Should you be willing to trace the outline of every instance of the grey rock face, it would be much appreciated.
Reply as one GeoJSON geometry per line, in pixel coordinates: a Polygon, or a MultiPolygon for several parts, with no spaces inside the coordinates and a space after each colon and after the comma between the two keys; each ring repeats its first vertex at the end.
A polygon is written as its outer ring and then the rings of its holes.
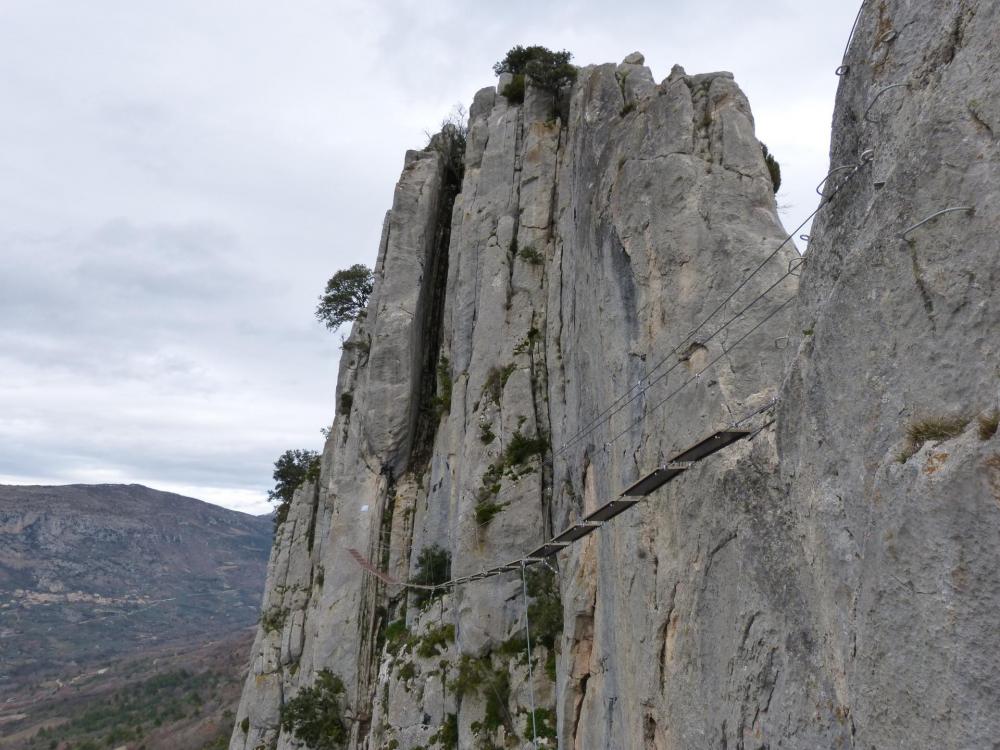
{"type": "Polygon", "coordinates": [[[803,572],[811,590],[811,621],[834,708],[852,728],[856,746],[990,747],[998,738],[998,630],[992,616],[998,584],[997,438],[979,439],[976,419],[956,438],[931,440],[907,458],[906,429],[957,416],[970,418],[996,408],[998,401],[1000,302],[997,297],[997,195],[1000,188],[997,26],[1000,8],[989,2],[889,2],[866,7],[846,60],[850,67],[841,83],[834,118],[831,167],[856,161],[865,149],[874,149],[874,158],[820,215],[807,256],[795,332],[800,341],[778,421],[782,479],[805,547],[803,572]],[[900,238],[899,233],[940,209],[973,206],[975,213],[950,212],[900,238]]]}
{"type": "Polygon", "coordinates": [[[980,439],[975,419],[951,438],[904,449],[906,426],[992,409],[997,402],[996,206],[997,55],[989,47],[998,11],[989,5],[890,1],[863,12],[837,103],[832,152],[831,198],[816,221],[800,288],[788,270],[798,253],[785,241],[749,105],[729,72],[689,75],[677,65],[659,86],[637,53],[621,63],[583,68],[565,103],[530,87],[521,106],[485,88],[472,101],[462,186],[452,206],[445,167],[436,152],[410,152],[386,223],[372,304],[346,343],[337,394],[352,393],[351,409],[335,420],[318,486],[301,489],[273,553],[265,610],[278,612],[258,633],[254,659],[231,748],[295,747],[278,725],[279,706],[329,668],[347,684],[353,748],[431,747],[457,734],[458,746],[530,747],[529,708],[534,702],[548,746],[602,748],[990,746],[997,734],[995,617],[1000,460],[995,435],[980,439]],[[413,595],[363,572],[348,547],[397,580],[417,576],[419,554],[435,545],[450,552],[452,575],[467,575],[519,557],[700,438],[758,408],[762,432],[717,454],[552,560],[564,627],[549,647],[536,641],[530,673],[523,650],[525,604],[515,572],[460,587],[419,606],[413,595]],[[974,214],[947,213],[900,241],[895,235],[941,207],[976,205],[974,214]],[[537,436],[543,454],[511,455],[537,436]]]}
{"type": "MultiPolygon", "coordinates": [[[[610,499],[666,458],[770,397],[780,380],[783,362],[773,346],[774,333],[749,333],[752,326],[795,292],[795,278],[788,278],[726,330],[719,326],[780,278],[794,252],[788,245],[688,342],[684,339],[784,240],[747,102],[727,73],[688,77],[682,71],[619,120],[624,98],[613,66],[601,66],[584,72],[572,108],[590,127],[570,128],[563,175],[576,189],[561,194],[558,267],[561,281],[550,288],[550,335],[559,341],[560,369],[553,378],[553,444],[569,440],[637,382],[667,374],[581,441],[573,442],[554,462],[554,518],[561,527],[610,499]],[[723,366],[695,375],[725,351],[723,366]]],[[[738,612],[765,607],[756,593],[735,585],[736,530],[742,520],[722,489],[737,457],[760,447],[750,443],[712,460],[574,547],[561,562],[566,614],[560,666],[559,731],[568,747],[700,747],[710,743],[722,717],[743,712],[756,697],[730,676],[725,644],[739,645],[738,612]]]]}

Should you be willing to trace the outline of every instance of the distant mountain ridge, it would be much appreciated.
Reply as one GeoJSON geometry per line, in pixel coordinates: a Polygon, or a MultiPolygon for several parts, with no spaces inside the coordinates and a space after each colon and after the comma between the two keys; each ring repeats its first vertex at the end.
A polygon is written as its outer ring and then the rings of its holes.
{"type": "Polygon", "coordinates": [[[221,508],[192,498],[135,485],[0,486],[0,642],[4,656],[0,670],[0,694],[52,672],[109,659],[153,645],[204,641],[252,624],[258,615],[272,533],[271,520],[221,508]]]}

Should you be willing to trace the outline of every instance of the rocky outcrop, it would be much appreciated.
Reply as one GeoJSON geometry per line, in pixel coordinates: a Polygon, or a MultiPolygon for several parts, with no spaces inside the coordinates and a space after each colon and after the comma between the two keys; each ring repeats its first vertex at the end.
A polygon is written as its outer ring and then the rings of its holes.
{"type": "Polygon", "coordinates": [[[798,285],[798,255],[776,217],[772,187],[747,101],[728,72],[690,76],[678,66],[658,85],[636,52],[621,64],[584,67],[570,90],[558,98],[529,86],[522,105],[489,88],[475,94],[460,189],[439,148],[409,153],[384,230],[373,298],[346,343],[337,392],[341,406],[326,446],[320,482],[299,490],[273,552],[264,619],[230,748],[296,747],[279,725],[279,709],[327,668],[345,680],[344,715],[354,748],[531,746],[532,727],[551,746],[594,748],[918,746],[983,746],[996,732],[991,661],[997,636],[988,619],[996,588],[997,442],[973,420],[952,441],[905,448],[907,428],[996,406],[996,262],[988,234],[996,189],[996,97],[987,84],[997,65],[988,47],[997,12],[986,6],[885,3],[863,9],[837,101],[832,175],[798,285]],[[420,578],[427,550],[447,550],[456,577],[517,558],[699,438],[753,411],[762,431],[693,468],[643,503],[552,559],[553,573],[533,573],[526,603],[518,571],[425,596],[381,581],[358,565],[349,548],[395,579],[420,578]],[[900,241],[895,235],[939,208],[975,204],[972,216],[952,211],[900,241]],[[533,659],[525,655],[525,616],[532,614],[533,659]]]}
{"type": "Polygon", "coordinates": [[[826,690],[806,690],[807,704],[859,747],[991,747],[1000,733],[997,630],[994,618],[1000,566],[997,461],[1000,440],[977,420],[998,407],[1000,300],[997,296],[1000,159],[996,127],[1000,122],[995,38],[1000,8],[989,2],[888,2],[866,6],[849,50],[834,117],[831,166],[854,162],[865,149],[873,149],[874,160],[819,217],[808,252],[799,301],[798,350],[778,415],[781,481],[801,544],[815,659],[828,677],[826,690]],[[908,428],[940,428],[956,417],[958,423],[918,447],[906,439],[908,428]],[[946,214],[899,237],[906,229],[947,207],[974,207],[946,214]]]}

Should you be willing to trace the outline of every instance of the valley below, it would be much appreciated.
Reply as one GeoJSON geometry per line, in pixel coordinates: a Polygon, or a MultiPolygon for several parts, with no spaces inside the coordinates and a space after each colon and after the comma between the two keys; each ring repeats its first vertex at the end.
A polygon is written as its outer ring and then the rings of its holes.
{"type": "Polygon", "coordinates": [[[7,750],[49,749],[70,750],[96,750],[100,748],[144,748],[148,750],[210,750],[227,747],[247,665],[247,657],[253,638],[253,629],[244,629],[218,640],[191,646],[164,646],[77,672],[68,672],[25,687],[8,695],[0,707],[0,748],[7,750]]]}
{"type": "Polygon", "coordinates": [[[0,486],[0,749],[41,748],[64,750],[103,748],[198,750],[224,746],[231,730],[259,610],[272,534],[271,517],[242,514],[197,500],[136,485],[71,485],[58,487],[0,486]]]}

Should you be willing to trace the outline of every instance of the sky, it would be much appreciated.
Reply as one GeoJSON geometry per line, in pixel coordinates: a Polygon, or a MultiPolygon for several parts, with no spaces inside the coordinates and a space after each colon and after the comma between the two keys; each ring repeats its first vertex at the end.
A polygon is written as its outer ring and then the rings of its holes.
{"type": "Polygon", "coordinates": [[[265,513],[274,460],[287,448],[322,449],[321,429],[332,422],[341,333],[325,330],[312,315],[319,295],[332,272],[355,263],[374,263],[383,218],[407,148],[419,148],[458,103],[467,107],[477,89],[496,83],[491,67],[515,43],[571,50],[578,65],[618,61],[638,49],[659,82],[679,63],[691,74],[729,69],[750,100],[758,134],[781,164],[784,183],[777,200],[789,232],[816,207],[814,187],[826,173],[830,125],[839,63],[858,5],[840,0],[712,0],[553,3],[516,0],[490,5],[448,0],[296,0],[286,3],[258,0],[0,0],[0,484],[140,483],[251,513],[265,513]]]}

